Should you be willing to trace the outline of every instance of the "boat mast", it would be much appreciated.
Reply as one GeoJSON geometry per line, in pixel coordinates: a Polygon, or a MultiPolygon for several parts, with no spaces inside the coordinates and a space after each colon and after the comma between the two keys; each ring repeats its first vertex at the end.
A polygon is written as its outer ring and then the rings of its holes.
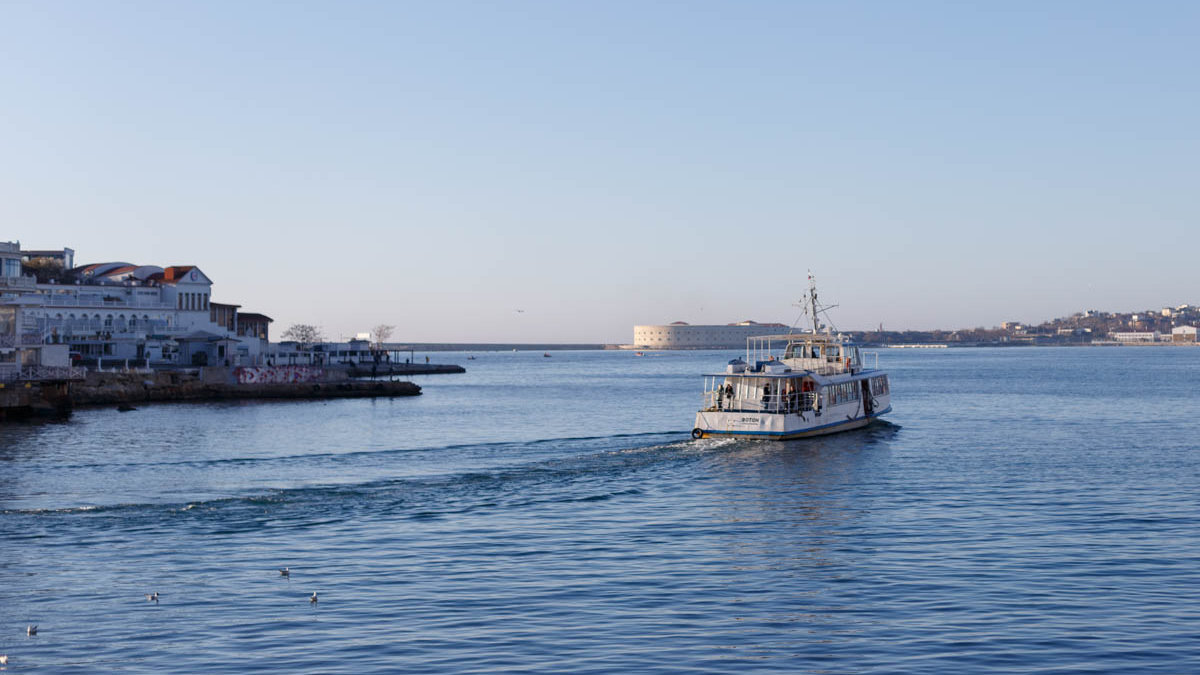
{"type": "Polygon", "coordinates": [[[809,307],[807,308],[810,312],[813,323],[813,335],[818,334],[819,330],[818,305],[817,294],[815,279],[810,270],[808,274],[809,284],[809,307]]]}
{"type": "MultiPolygon", "coordinates": [[[[808,297],[803,305],[804,312],[811,315],[813,326],[813,334],[816,335],[820,333],[820,315],[830,309],[837,307],[837,305],[825,306],[821,306],[818,301],[817,291],[814,277],[810,270],[808,274],[809,284],[809,288],[808,297]]],[[[828,327],[832,332],[832,321],[828,327]]]]}

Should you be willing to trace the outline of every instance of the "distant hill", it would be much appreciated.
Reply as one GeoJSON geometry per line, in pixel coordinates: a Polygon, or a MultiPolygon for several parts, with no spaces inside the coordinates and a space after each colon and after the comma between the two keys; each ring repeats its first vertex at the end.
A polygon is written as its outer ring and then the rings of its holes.
{"type": "Polygon", "coordinates": [[[1108,341],[1113,332],[1156,332],[1168,336],[1176,326],[1200,326],[1200,308],[1190,305],[1135,312],[1115,313],[1090,310],[1035,325],[1006,321],[998,327],[951,330],[915,331],[852,331],[846,332],[859,342],[873,345],[936,343],[967,345],[1015,345],[1028,344],[1051,345],[1085,344],[1097,341],[1108,341]]]}

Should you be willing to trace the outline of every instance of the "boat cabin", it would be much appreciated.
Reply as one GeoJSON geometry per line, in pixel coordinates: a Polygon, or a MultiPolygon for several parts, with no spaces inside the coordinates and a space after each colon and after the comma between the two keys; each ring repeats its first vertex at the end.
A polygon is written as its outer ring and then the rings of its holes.
{"type": "Polygon", "coordinates": [[[828,375],[839,373],[853,373],[862,369],[862,359],[858,345],[831,341],[821,336],[788,343],[782,361],[793,369],[808,370],[828,375]]]}
{"type": "Polygon", "coordinates": [[[727,364],[725,373],[707,375],[703,407],[710,411],[762,412],[779,413],[821,411],[821,391],[827,389],[833,398],[842,395],[841,388],[846,388],[845,397],[858,396],[852,385],[842,384],[837,376],[854,375],[865,370],[862,354],[858,346],[830,335],[813,334],[754,337],[748,340],[746,361],[735,359],[727,364]]]}

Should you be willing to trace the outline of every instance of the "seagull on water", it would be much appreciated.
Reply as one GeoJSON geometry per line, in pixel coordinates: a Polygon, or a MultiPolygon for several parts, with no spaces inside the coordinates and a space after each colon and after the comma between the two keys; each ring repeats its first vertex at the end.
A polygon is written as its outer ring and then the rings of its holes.
{"type": "Polygon", "coordinates": [[[159,599],[159,595],[158,592],[153,592],[155,593],[145,595],[147,601],[158,603],[159,599]]]}
{"type": "Polygon", "coordinates": [[[32,636],[36,635],[38,630],[38,625],[28,625],[27,628],[27,635],[32,636]]]}
{"type": "Polygon", "coordinates": [[[311,605],[312,604],[316,604],[318,601],[317,593],[315,591],[310,598],[309,597],[311,605]]]}
{"type": "Polygon", "coordinates": [[[279,570],[281,576],[286,577],[290,577],[290,568],[286,567],[279,570]]]}
{"type": "Polygon", "coordinates": [[[8,656],[6,655],[0,655],[0,665],[7,665],[8,661],[8,656]]]}

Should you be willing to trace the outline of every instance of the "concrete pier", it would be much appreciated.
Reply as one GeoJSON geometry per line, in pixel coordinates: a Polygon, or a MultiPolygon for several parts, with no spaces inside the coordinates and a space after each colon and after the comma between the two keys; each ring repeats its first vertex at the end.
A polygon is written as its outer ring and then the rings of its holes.
{"type": "Polygon", "coordinates": [[[437,374],[446,374],[465,373],[466,371],[463,367],[452,364],[385,363],[380,364],[366,363],[346,366],[348,374],[351,378],[399,375],[403,376],[437,374]]]}

